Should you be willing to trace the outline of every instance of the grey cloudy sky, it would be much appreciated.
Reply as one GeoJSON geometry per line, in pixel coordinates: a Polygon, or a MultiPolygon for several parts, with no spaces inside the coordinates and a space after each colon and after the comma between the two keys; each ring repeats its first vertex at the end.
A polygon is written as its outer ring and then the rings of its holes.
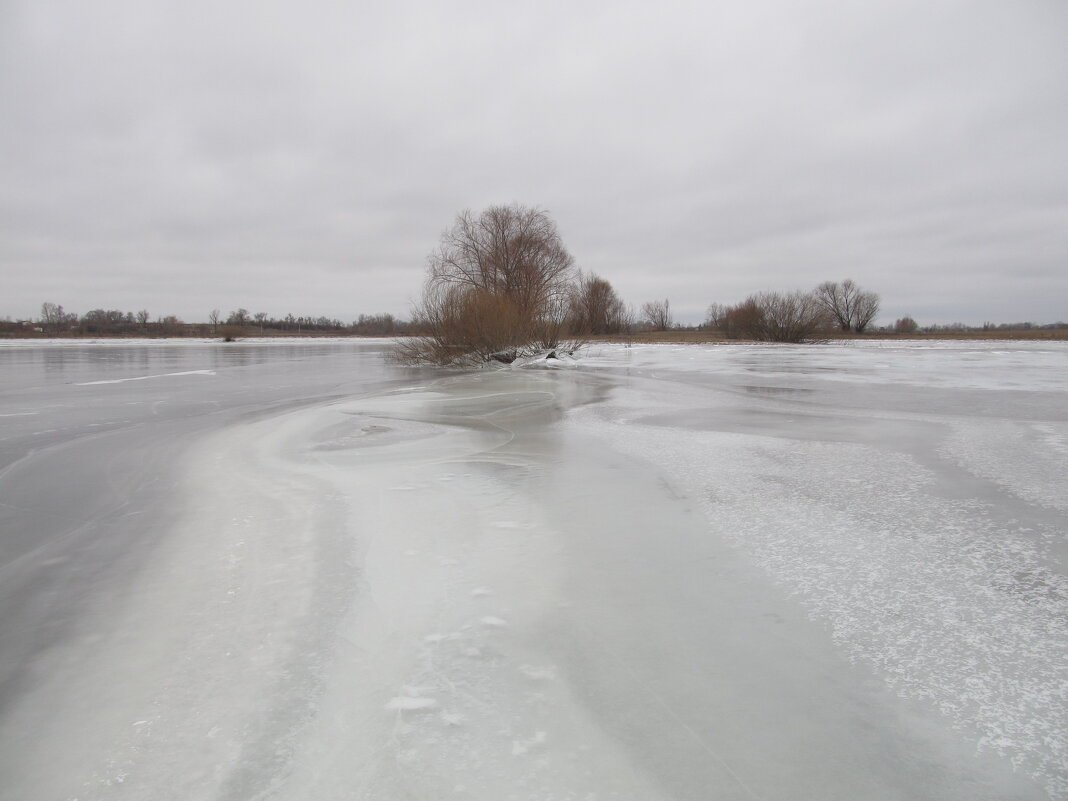
{"type": "Polygon", "coordinates": [[[35,317],[46,299],[82,313],[101,306],[204,321],[212,308],[353,318],[361,312],[405,315],[420,290],[426,255],[459,210],[515,201],[548,208],[579,265],[609,279],[628,303],[668,297],[678,318],[697,321],[711,301],[733,302],[756,290],[804,288],[849,277],[883,296],[883,322],[908,314],[925,323],[1068,319],[1068,9],[1065,0],[825,1],[444,3],[0,0],[0,316],[35,317]]]}

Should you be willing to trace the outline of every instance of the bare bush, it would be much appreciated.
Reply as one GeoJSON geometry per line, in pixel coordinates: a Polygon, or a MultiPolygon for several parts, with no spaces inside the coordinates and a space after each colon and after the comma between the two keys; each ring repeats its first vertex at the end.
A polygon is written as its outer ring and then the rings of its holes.
{"type": "Polygon", "coordinates": [[[764,338],[763,321],[763,312],[754,295],[746,299],[746,300],[732,308],[728,316],[728,328],[732,338],[748,337],[754,339],[760,339],[764,338]]]}
{"type": "Polygon", "coordinates": [[[759,311],[759,317],[756,325],[757,339],[776,342],[800,343],[813,339],[815,335],[825,324],[826,318],[825,311],[814,294],[798,291],[789,293],[771,292],[763,292],[753,296],[752,300],[759,311]]]}
{"type": "Polygon", "coordinates": [[[735,339],[746,337],[755,338],[758,332],[761,318],[761,311],[757,306],[753,295],[744,302],[731,306],[719,303],[711,303],[706,312],[705,327],[714,330],[718,331],[728,338],[735,339]]]}
{"type": "Polygon", "coordinates": [[[905,316],[896,320],[894,326],[894,332],[898,334],[911,334],[916,332],[919,327],[915,320],[909,316],[905,316]]]}
{"type": "Polygon", "coordinates": [[[797,291],[791,293],[763,292],[749,296],[745,301],[734,306],[715,304],[710,305],[707,321],[709,325],[717,328],[730,338],[745,338],[762,341],[798,343],[812,340],[826,324],[826,313],[814,294],[797,291]]]}

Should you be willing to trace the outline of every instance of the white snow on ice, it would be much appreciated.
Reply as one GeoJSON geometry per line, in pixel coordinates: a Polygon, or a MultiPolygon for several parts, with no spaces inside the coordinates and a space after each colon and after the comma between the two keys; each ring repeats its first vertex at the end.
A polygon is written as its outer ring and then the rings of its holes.
{"type": "Polygon", "coordinates": [[[216,375],[216,371],[206,369],[198,370],[182,371],[170,373],[149,375],[114,379],[100,380],[85,382],[78,382],[77,386],[92,386],[99,385],[116,384],[165,378],[194,375],[212,376],[216,375]]]}
{"type": "Polygon", "coordinates": [[[411,696],[399,696],[391,699],[386,705],[386,709],[402,711],[420,711],[434,709],[438,704],[436,699],[423,697],[411,696]]]}
{"type": "MultiPolygon", "coordinates": [[[[616,391],[610,402],[571,411],[568,424],[578,433],[597,435],[623,454],[654,464],[676,494],[698,502],[711,534],[734,544],[804,603],[814,618],[830,625],[835,641],[852,657],[876,668],[899,693],[933,704],[957,725],[974,732],[979,744],[1009,758],[1016,767],[1042,780],[1053,797],[1068,797],[1068,577],[1050,568],[1048,544],[1063,540],[1064,532],[1047,525],[1026,526],[1008,521],[984,498],[945,497],[934,473],[905,453],[884,447],[791,438],[788,430],[761,435],[684,429],[644,423],[652,406],[663,412],[664,394],[651,404],[641,387],[616,391]]],[[[1068,467],[1066,424],[977,418],[952,419],[938,453],[1022,499],[1057,510],[1068,509],[1063,486],[1068,467]]],[[[1006,389],[995,373],[978,379],[967,364],[941,372],[936,384],[1006,389]]],[[[906,381],[927,381],[928,374],[909,374],[899,360],[896,364],[906,381]]],[[[673,367],[650,357],[647,362],[667,372],[673,367]]],[[[1066,376],[1060,372],[1046,381],[1063,385],[1066,376]]],[[[710,358],[708,351],[695,353],[697,360],[710,358]]],[[[926,365],[937,373],[942,360],[926,365]]],[[[984,366],[979,352],[975,370],[984,366]]]]}

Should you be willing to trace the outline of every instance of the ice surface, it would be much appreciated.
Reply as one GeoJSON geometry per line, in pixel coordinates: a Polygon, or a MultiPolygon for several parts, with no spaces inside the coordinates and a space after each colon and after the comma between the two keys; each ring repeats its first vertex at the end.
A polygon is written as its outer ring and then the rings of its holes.
{"type": "Polygon", "coordinates": [[[386,705],[386,709],[401,711],[420,711],[434,709],[437,705],[437,701],[432,698],[413,696],[399,696],[391,699],[386,705]]]}
{"type": "MultiPolygon", "coordinates": [[[[961,407],[955,415],[896,413],[902,390],[887,391],[882,403],[864,413],[871,427],[858,442],[842,441],[840,425],[813,441],[811,427],[824,423],[828,399],[792,393],[775,423],[738,434],[731,401],[706,397],[706,405],[722,405],[720,430],[694,431],[683,424],[694,398],[676,390],[678,420],[655,410],[644,393],[667,395],[661,387],[618,390],[613,403],[576,410],[569,419],[575,430],[605,438],[618,451],[654,464],[675,493],[693,500],[703,511],[709,530],[737,547],[804,604],[814,618],[828,623],[836,643],[853,659],[873,667],[897,692],[929,702],[962,729],[975,732],[980,749],[994,750],[1042,782],[1053,797],[1068,796],[1068,585],[1064,570],[1064,517],[1034,507],[1065,512],[1063,477],[1068,469],[1064,398],[1068,348],[1022,346],[997,349],[969,346],[961,363],[923,359],[930,347],[904,348],[884,370],[910,384],[938,369],[937,387],[998,391],[995,409],[961,407]],[[1015,419],[1014,394],[1044,386],[1057,388],[1044,402],[1046,419],[1015,419]],[[920,448],[900,436],[901,427],[940,432],[920,448]],[[992,356],[979,382],[973,373],[984,354],[992,356]]],[[[838,365],[835,380],[870,380],[870,374],[838,365]]],[[[799,358],[834,363],[833,351],[799,358]]]]}
{"type": "MultiPolygon", "coordinates": [[[[981,743],[1050,778],[1059,794],[1068,790],[1056,777],[1062,774],[1068,704],[1064,689],[1068,684],[1068,579],[1046,567],[1037,533],[1051,538],[1063,534],[1048,526],[1036,532],[994,521],[979,500],[949,500],[938,496],[936,475],[910,459],[865,446],[821,443],[794,443],[744,435],[703,433],[631,425],[621,435],[618,427],[604,426],[617,451],[656,461],[677,491],[697,499],[711,530],[744,551],[769,574],[800,598],[815,617],[830,623],[835,640],[846,653],[877,668],[894,689],[931,702],[957,723],[978,729],[981,743]]],[[[597,425],[579,416],[575,423],[589,429],[597,425]]]]}
{"type": "Polygon", "coordinates": [[[980,423],[969,421],[954,422],[951,434],[942,445],[942,453],[965,469],[1004,488],[1008,492],[1030,502],[1068,513],[1068,494],[1066,490],[1064,468],[1068,460],[1068,423],[1054,420],[985,420],[980,423]]]}
{"type": "Polygon", "coordinates": [[[108,384],[116,384],[134,381],[139,381],[194,375],[214,376],[216,371],[210,370],[189,370],[175,372],[114,379],[104,379],[95,381],[83,382],[78,382],[77,386],[92,386],[108,384]]]}
{"type": "Polygon", "coordinates": [[[805,347],[601,346],[574,362],[450,374],[386,367],[378,344],[312,343],[55,346],[0,348],[0,603],[0,798],[159,799],[991,799],[1068,797],[1068,598],[1064,492],[1068,349],[1056,343],[897,343],[805,347]]]}

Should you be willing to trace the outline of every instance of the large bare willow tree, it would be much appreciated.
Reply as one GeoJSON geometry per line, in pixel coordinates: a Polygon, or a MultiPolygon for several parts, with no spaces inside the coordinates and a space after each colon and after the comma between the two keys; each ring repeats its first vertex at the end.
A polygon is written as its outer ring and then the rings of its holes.
{"type": "Polygon", "coordinates": [[[828,281],[821,284],[815,290],[816,298],[841,331],[848,332],[863,333],[878,313],[880,306],[879,294],[863,290],[849,278],[841,283],[828,281]]]}
{"type": "Polygon", "coordinates": [[[562,241],[554,221],[545,210],[514,204],[489,207],[477,215],[468,210],[460,213],[429,256],[427,276],[422,299],[413,316],[425,335],[402,344],[399,355],[403,360],[456,364],[494,360],[509,362],[522,355],[557,346],[563,333],[575,275],[574,261],[562,241]]]}

